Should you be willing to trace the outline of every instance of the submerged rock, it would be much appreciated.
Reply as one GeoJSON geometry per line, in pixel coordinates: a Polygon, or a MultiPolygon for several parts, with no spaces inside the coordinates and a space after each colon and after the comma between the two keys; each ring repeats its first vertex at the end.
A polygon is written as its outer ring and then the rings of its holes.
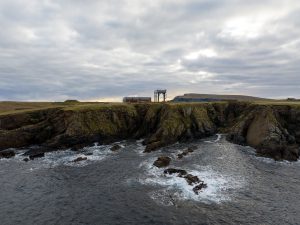
{"type": "Polygon", "coordinates": [[[159,168],[166,167],[170,164],[171,160],[171,158],[169,157],[164,156],[160,156],[153,164],[155,166],[159,168]]]}
{"type": "Polygon", "coordinates": [[[187,174],[187,172],[185,170],[172,168],[167,168],[169,169],[164,170],[164,174],[170,174],[170,175],[174,174],[178,174],[179,177],[181,177],[187,174]]]}
{"type": "Polygon", "coordinates": [[[207,184],[206,184],[202,181],[201,180],[200,184],[196,185],[193,189],[194,192],[197,196],[201,190],[205,188],[207,188],[207,184]]]}
{"type": "Polygon", "coordinates": [[[177,155],[177,157],[178,159],[182,159],[183,157],[183,153],[182,155],[181,153],[177,155]]]}
{"type": "Polygon", "coordinates": [[[36,153],[38,154],[33,154],[28,157],[30,158],[28,159],[33,160],[37,158],[41,158],[45,156],[45,153],[36,153]]]}
{"type": "Polygon", "coordinates": [[[50,150],[47,148],[35,148],[31,149],[24,153],[23,156],[28,156],[30,160],[34,160],[36,158],[40,158],[45,156],[45,152],[47,152],[50,150]]]}
{"type": "Polygon", "coordinates": [[[116,144],[114,145],[109,149],[112,151],[117,151],[121,149],[122,147],[120,145],[116,144]]]}
{"type": "Polygon", "coordinates": [[[4,151],[0,151],[0,158],[11,158],[15,156],[15,152],[12,150],[6,150],[4,151]]]}
{"type": "Polygon", "coordinates": [[[186,174],[188,175],[184,176],[185,179],[189,185],[192,185],[200,182],[200,179],[198,177],[191,174],[186,174]]]}
{"type": "Polygon", "coordinates": [[[195,150],[199,147],[195,146],[192,146],[188,147],[187,151],[191,153],[191,152],[195,152],[193,151],[195,150]]]}
{"type": "Polygon", "coordinates": [[[181,153],[180,152],[177,156],[178,159],[182,159],[183,157],[188,155],[190,153],[194,152],[195,148],[196,149],[198,148],[195,146],[191,146],[193,147],[189,147],[181,153]]]}
{"type": "Polygon", "coordinates": [[[29,160],[29,158],[24,158],[23,160],[24,162],[28,162],[29,160]]]}
{"type": "Polygon", "coordinates": [[[207,187],[207,184],[204,183],[204,181],[200,180],[198,177],[191,174],[187,174],[187,171],[181,169],[169,168],[165,170],[164,169],[164,174],[170,174],[170,175],[174,174],[178,174],[178,177],[184,178],[188,184],[192,186],[193,185],[197,185],[193,187],[193,189],[194,193],[198,195],[199,193],[202,189],[207,187]]]}
{"type": "Polygon", "coordinates": [[[78,162],[82,161],[87,160],[87,157],[79,157],[74,160],[71,162],[78,162]]]}

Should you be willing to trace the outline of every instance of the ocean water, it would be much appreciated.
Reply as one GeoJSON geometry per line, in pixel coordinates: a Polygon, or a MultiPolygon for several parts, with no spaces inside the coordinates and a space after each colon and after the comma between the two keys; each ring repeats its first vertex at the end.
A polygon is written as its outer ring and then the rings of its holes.
{"type": "Polygon", "coordinates": [[[189,143],[173,145],[152,153],[143,153],[144,147],[140,141],[124,141],[119,143],[123,148],[116,152],[110,151],[111,145],[96,145],[77,152],[69,151],[60,151],[47,153],[45,157],[24,163],[22,153],[26,150],[18,150],[19,154],[14,159],[0,159],[0,225],[45,225],[92,224],[108,225],[147,224],[151,225],[172,224],[176,225],[193,224],[300,224],[300,162],[276,162],[271,159],[256,157],[253,148],[238,146],[227,142],[220,134],[213,137],[189,143]],[[164,175],[163,170],[153,166],[153,162],[161,155],[170,156],[172,160],[169,167],[183,169],[192,174],[197,176],[207,184],[207,188],[197,195],[192,191],[193,186],[188,185],[184,179],[173,175],[164,175]],[[175,156],[190,146],[197,146],[196,150],[180,160],[175,156]],[[85,156],[88,160],[75,163],[71,161],[81,156],[85,156]]]}

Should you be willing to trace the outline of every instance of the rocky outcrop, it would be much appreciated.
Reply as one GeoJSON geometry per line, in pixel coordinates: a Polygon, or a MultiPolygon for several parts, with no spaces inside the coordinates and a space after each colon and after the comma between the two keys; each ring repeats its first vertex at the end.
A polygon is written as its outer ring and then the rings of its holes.
{"type": "Polygon", "coordinates": [[[87,157],[79,157],[75,159],[71,162],[76,162],[74,163],[79,162],[87,160],[87,157]]]}
{"type": "Polygon", "coordinates": [[[188,105],[182,104],[184,105],[167,105],[163,106],[160,112],[158,121],[154,132],[145,142],[147,146],[144,152],[150,152],[155,150],[158,148],[174,143],[178,141],[185,141],[194,138],[200,138],[209,136],[217,132],[217,127],[215,123],[218,119],[217,114],[218,114],[213,105],[209,104],[204,104],[200,106],[192,104],[188,105]]]}
{"type": "Polygon", "coordinates": [[[171,160],[171,158],[166,156],[161,156],[152,164],[155,166],[159,168],[166,167],[170,164],[171,160]]]}
{"type": "Polygon", "coordinates": [[[207,187],[207,184],[204,183],[204,181],[200,180],[198,177],[191,174],[188,174],[186,170],[171,168],[167,168],[169,169],[164,170],[164,174],[172,175],[177,174],[177,177],[184,178],[188,184],[188,185],[193,186],[194,186],[192,190],[197,196],[201,190],[207,187]]]}
{"type": "Polygon", "coordinates": [[[45,152],[48,152],[49,150],[50,149],[37,148],[33,148],[29,150],[22,155],[24,156],[28,156],[30,160],[33,160],[37,158],[41,158],[45,156],[45,152]]]}
{"type": "Polygon", "coordinates": [[[169,169],[164,170],[164,174],[170,174],[168,175],[176,174],[181,177],[187,174],[186,170],[171,168],[167,168],[169,169]]]}
{"type": "Polygon", "coordinates": [[[114,145],[109,149],[114,152],[115,151],[117,151],[121,149],[122,147],[119,145],[116,144],[114,145]]]}
{"type": "MultiPolygon", "coordinates": [[[[224,102],[220,103],[200,103],[166,104],[98,104],[83,106],[73,106],[62,108],[54,108],[10,114],[0,116],[0,151],[10,148],[19,148],[34,145],[40,145],[46,152],[61,149],[71,148],[77,150],[96,142],[104,144],[125,139],[131,139],[144,138],[145,152],[150,152],[179,141],[187,141],[212,135],[217,132],[228,133],[228,140],[240,144],[249,145],[257,149],[257,154],[277,159],[296,160],[299,156],[300,130],[300,108],[292,106],[260,105],[238,102],[224,102]]],[[[186,151],[177,157],[181,158],[190,153],[186,151]]]]}
{"type": "Polygon", "coordinates": [[[232,141],[238,144],[245,144],[255,148],[258,154],[262,156],[271,157],[277,160],[283,159],[293,161],[297,160],[299,157],[299,144],[294,134],[298,133],[296,126],[292,129],[289,128],[289,123],[294,123],[291,121],[287,121],[287,118],[283,118],[280,111],[281,107],[259,106],[251,106],[248,112],[241,115],[241,116],[231,130],[228,136],[228,140],[232,141]]]}
{"type": "Polygon", "coordinates": [[[181,159],[185,156],[186,156],[191,153],[194,152],[195,148],[196,149],[198,148],[195,146],[191,147],[190,147],[185,150],[177,155],[177,158],[180,159],[181,159]]]}
{"type": "Polygon", "coordinates": [[[11,150],[7,150],[5,151],[0,151],[0,158],[11,158],[15,156],[15,152],[11,150]]]}

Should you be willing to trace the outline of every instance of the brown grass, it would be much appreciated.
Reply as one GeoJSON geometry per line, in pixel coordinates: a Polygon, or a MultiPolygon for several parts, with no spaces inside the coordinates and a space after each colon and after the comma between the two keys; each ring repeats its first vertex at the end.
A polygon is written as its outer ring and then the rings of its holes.
{"type": "MultiPolygon", "coordinates": [[[[10,102],[0,102],[0,115],[12,114],[31,111],[50,108],[62,108],[66,110],[79,110],[94,109],[101,108],[118,107],[127,105],[135,105],[128,103],[121,103],[87,102],[77,102],[79,103],[74,102],[70,103],[62,102],[10,102]]],[[[252,104],[267,105],[285,105],[297,107],[300,107],[300,101],[289,101],[271,100],[267,101],[265,100],[263,101],[253,101],[252,104]]],[[[200,102],[194,103],[190,102],[186,103],[182,102],[178,103],[170,102],[165,104],[169,104],[174,106],[177,105],[188,105],[192,106],[193,105],[210,104],[216,102],[210,102],[208,103],[204,102],[200,102]]],[[[152,104],[162,104],[164,103],[149,103],[152,104]]],[[[223,101],[224,102],[218,102],[224,104],[227,102],[223,101]]]]}

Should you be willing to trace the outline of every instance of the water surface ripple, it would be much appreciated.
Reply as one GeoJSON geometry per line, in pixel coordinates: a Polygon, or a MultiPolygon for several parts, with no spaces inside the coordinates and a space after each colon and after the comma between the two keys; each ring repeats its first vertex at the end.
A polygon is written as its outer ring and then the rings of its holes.
{"type": "Polygon", "coordinates": [[[22,150],[14,159],[0,159],[0,207],[1,225],[39,225],[98,224],[103,225],[152,224],[150,225],[172,224],[176,225],[193,224],[300,224],[299,210],[300,206],[300,163],[276,162],[270,159],[256,157],[252,148],[238,146],[227,142],[219,136],[186,144],[177,144],[164,148],[157,152],[144,154],[141,141],[135,142],[124,141],[120,143],[123,148],[117,152],[111,152],[109,146],[97,146],[86,148],[79,152],[61,151],[46,154],[45,158],[38,159],[27,163],[23,161],[22,150]],[[169,155],[172,159],[170,167],[185,169],[190,173],[196,175],[207,183],[208,187],[198,195],[194,194],[191,187],[181,178],[175,176],[163,175],[163,170],[152,166],[155,159],[161,155],[169,155]],[[175,156],[189,146],[196,146],[197,150],[180,160],[175,156]],[[71,162],[76,158],[87,155],[88,160],[77,163],[71,162]]]}

